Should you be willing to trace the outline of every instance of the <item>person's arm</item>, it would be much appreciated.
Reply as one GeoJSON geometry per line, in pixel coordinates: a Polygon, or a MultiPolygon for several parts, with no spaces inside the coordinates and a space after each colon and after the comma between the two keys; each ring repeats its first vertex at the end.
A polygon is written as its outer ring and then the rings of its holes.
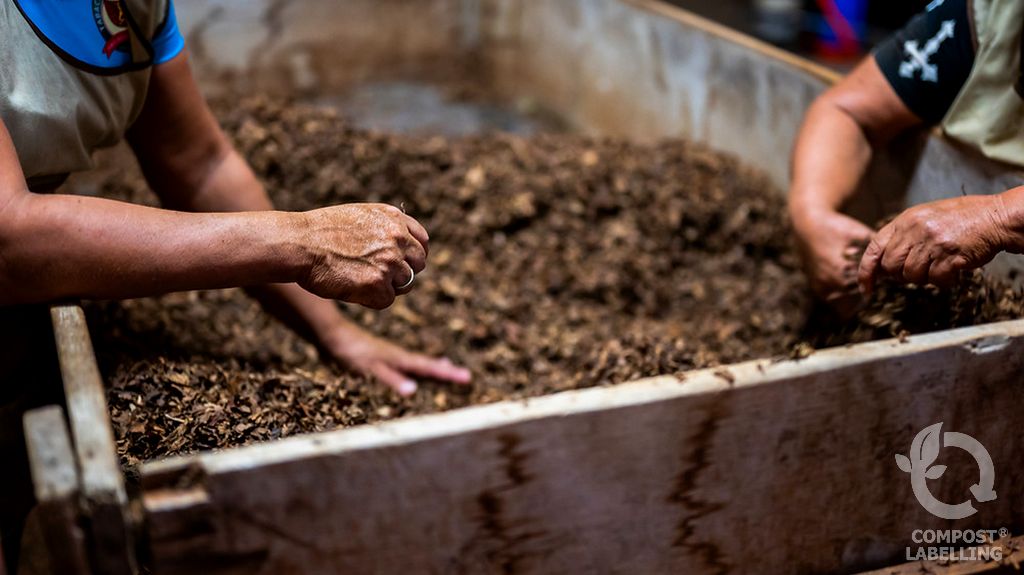
{"type": "Polygon", "coordinates": [[[858,279],[863,293],[871,293],[878,278],[887,277],[902,282],[923,285],[949,286],[959,278],[960,272],[976,269],[990,262],[999,252],[1024,253],[1024,186],[1000,194],[985,196],[967,196],[932,202],[908,209],[879,232],[870,243],[861,262],[858,279]]]}
{"type": "Polygon", "coordinates": [[[790,212],[811,284],[818,297],[840,304],[849,303],[856,297],[857,264],[851,244],[865,244],[874,231],[840,212],[853,196],[872,159],[874,149],[884,145],[894,137],[914,127],[938,123],[955,101],[973,66],[974,56],[971,22],[967,0],[946,0],[914,18],[905,28],[887,40],[849,76],[820,97],[809,111],[795,147],[793,161],[793,180],[790,192],[790,212]]]}
{"type": "Polygon", "coordinates": [[[872,160],[874,149],[921,122],[903,103],[886,80],[874,59],[868,58],[846,78],[819,98],[808,111],[794,150],[789,210],[812,289],[821,298],[841,308],[856,296],[856,261],[854,244],[867,244],[874,230],[841,212],[853,197],[872,160]]]}
{"type": "Polygon", "coordinates": [[[0,122],[0,305],[40,302],[72,297],[127,297],[198,285],[222,285],[230,278],[243,283],[256,283],[274,278],[300,279],[308,266],[308,254],[304,254],[299,239],[301,219],[298,214],[264,213],[257,222],[231,216],[208,215],[199,217],[139,207],[106,200],[58,195],[38,195],[28,192],[12,143],[0,122]],[[221,246],[221,250],[200,249],[210,245],[221,246]],[[255,233],[259,226],[269,231],[265,234],[255,233]]]}
{"type": "Polygon", "coordinates": [[[156,209],[96,198],[31,193],[27,188],[10,137],[0,121],[0,305],[35,303],[71,298],[130,298],[181,290],[296,281],[321,295],[383,308],[394,300],[395,288],[408,277],[410,265],[419,269],[424,265],[426,234],[417,222],[388,206],[345,206],[305,213],[266,212],[257,214],[193,214],[156,209]]]}
{"type": "MultiPolygon", "coordinates": [[[[234,149],[218,125],[200,93],[189,69],[187,55],[182,55],[154,69],[145,106],[141,115],[129,133],[129,139],[151,186],[167,207],[193,212],[255,212],[272,210],[273,206],[263,187],[245,161],[234,149]]],[[[369,334],[342,316],[334,302],[319,298],[294,284],[277,284],[250,287],[249,292],[268,310],[296,331],[354,369],[374,376],[403,395],[416,392],[415,376],[422,376],[468,384],[470,373],[444,359],[436,359],[409,352],[369,334]]]]}
{"type": "MultiPolygon", "coordinates": [[[[870,293],[878,279],[885,277],[904,283],[949,285],[959,278],[960,272],[982,267],[1003,250],[1015,253],[1024,252],[1024,188],[1016,188],[997,195],[957,197],[925,204],[908,209],[876,234],[862,258],[858,278],[862,291],[870,293]]],[[[885,65],[887,79],[907,105],[928,123],[938,123],[959,95],[973,67],[976,48],[969,3],[965,0],[946,0],[917,18],[903,35],[902,44],[892,44],[878,57],[885,65]]]]}

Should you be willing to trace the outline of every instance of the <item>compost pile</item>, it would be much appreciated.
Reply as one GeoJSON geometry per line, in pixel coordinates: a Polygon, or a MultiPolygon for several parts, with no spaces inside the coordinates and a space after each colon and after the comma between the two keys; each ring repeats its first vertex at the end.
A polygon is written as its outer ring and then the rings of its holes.
{"type": "MultiPolygon", "coordinates": [[[[165,455],[222,447],[500,400],[527,397],[752,359],[806,354],[808,346],[832,345],[1018,317],[1024,309],[1024,299],[1011,290],[974,276],[953,292],[884,286],[853,321],[841,322],[814,308],[805,290],[781,198],[765,177],[730,158],[681,140],[645,145],[566,134],[519,137],[495,134],[449,139],[371,133],[357,130],[329,111],[260,97],[216,107],[223,125],[266,184],[278,208],[298,211],[344,202],[382,202],[401,206],[425,225],[432,237],[428,270],[417,278],[416,290],[383,313],[346,305],[347,315],[375,333],[417,351],[448,356],[471,369],[476,379],[470,388],[423,382],[417,396],[402,400],[381,385],[346,372],[268,316],[239,289],[92,304],[89,311],[123,460],[129,464],[165,455]]],[[[129,170],[105,182],[104,196],[154,203],[137,172],[129,170]]]]}

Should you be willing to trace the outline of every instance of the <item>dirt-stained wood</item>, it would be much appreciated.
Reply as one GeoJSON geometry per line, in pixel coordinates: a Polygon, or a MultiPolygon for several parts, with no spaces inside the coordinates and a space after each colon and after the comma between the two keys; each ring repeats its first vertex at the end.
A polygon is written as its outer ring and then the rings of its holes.
{"type": "Polygon", "coordinates": [[[107,408],[104,389],[83,312],[77,305],[53,306],[51,313],[74,446],[81,471],[80,486],[86,512],[89,518],[93,559],[99,573],[123,574],[134,573],[136,569],[133,552],[132,523],[128,510],[124,478],[116,454],[116,446],[107,408]]]}
{"type": "MultiPolygon", "coordinates": [[[[757,362],[604,389],[571,392],[527,402],[496,405],[145,465],[145,504],[155,565],[161,573],[185,573],[206,564],[208,573],[550,572],[771,573],[851,571],[892,564],[902,557],[914,529],[983,528],[1013,524],[1024,497],[1014,486],[1024,480],[1015,433],[1024,421],[1014,390],[1024,365],[1024,321],[820,352],[800,362],[757,362]],[[997,501],[978,505],[979,514],[957,522],[939,521],[921,507],[893,456],[907,452],[917,432],[937,422],[982,441],[995,461],[997,501]]],[[[974,464],[944,453],[939,462],[951,464],[934,495],[952,503],[966,498],[978,472],[974,464]]]]}
{"type": "Polygon", "coordinates": [[[24,537],[20,559],[19,575],[89,575],[90,571],[87,557],[85,535],[79,522],[79,475],[62,409],[56,405],[31,411],[24,416],[25,434],[37,505],[29,517],[24,537]]]}
{"type": "Polygon", "coordinates": [[[79,482],[78,470],[74,457],[62,409],[57,405],[30,411],[24,418],[25,434],[36,499],[40,501],[48,501],[71,498],[78,492],[79,482]]]}

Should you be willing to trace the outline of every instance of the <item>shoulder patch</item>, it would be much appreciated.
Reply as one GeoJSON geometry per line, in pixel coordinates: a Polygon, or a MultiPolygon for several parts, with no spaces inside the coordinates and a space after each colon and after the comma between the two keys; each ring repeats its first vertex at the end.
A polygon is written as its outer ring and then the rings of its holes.
{"type": "Polygon", "coordinates": [[[40,39],[69,64],[93,73],[110,75],[142,69],[151,65],[153,60],[153,49],[149,39],[141,31],[129,10],[124,0],[80,0],[73,2],[55,2],[51,0],[12,0],[40,39]]]}
{"type": "Polygon", "coordinates": [[[929,4],[927,10],[914,17],[905,27],[879,45],[875,51],[875,60],[890,85],[907,107],[926,123],[937,124],[945,117],[966,83],[973,68],[976,55],[969,17],[971,0],[936,0],[929,4]]]}
{"type": "Polygon", "coordinates": [[[934,63],[930,60],[939,50],[944,42],[954,37],[956,28],[956,20],[950,19],[942,22],[940,30],[921,46],[918,40],[906,40],[903,45],[905,60],[901,62],[899,69],[900,77],[911,79],[920,72],[920,79],[927,82],[937,83],[939,79],[939,63],[934,63]]]}

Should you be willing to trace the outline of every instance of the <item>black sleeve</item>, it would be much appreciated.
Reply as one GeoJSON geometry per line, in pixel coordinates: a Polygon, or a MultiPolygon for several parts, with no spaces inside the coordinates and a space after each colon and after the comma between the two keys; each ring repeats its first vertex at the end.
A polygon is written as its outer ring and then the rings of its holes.
{"type": "Polygon", "coordinates": [[[946,115],[969,77],[974,64],[976,50],[975,39],[969,0],[935,0],[929,5],[929,9],[915,17],[901,30],[881,44],[874,52],[875,59],[890,84],[909,109],[927,123],[938,124],[946,115]]]}

